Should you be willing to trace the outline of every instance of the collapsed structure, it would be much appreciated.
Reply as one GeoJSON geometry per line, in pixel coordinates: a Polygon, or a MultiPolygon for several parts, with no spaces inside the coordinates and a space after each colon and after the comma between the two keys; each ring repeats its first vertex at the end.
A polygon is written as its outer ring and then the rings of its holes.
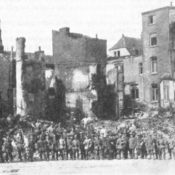
{"type": "Polygon", "coordinates": [[[106,40],[96,38],[92,38],[76,33],[71,33],[67,27],[66,28],[62,28],[58,31],[52,31],[53,51],[53,56],[55,68],[55,75],[57,79],[61,81],[65,88],[65,106],[71,108],[80,108],[87,116],[92,115],[94,106],[97,114],[101,114],[103,109],[103,99],[102,101],[103,95],[103,89],[105,85],[105,75],[104,73],[106,57],[106,40]]]}
{"type": "Polygon", "coordinates": [[[15,112],[21,115],[30,115],[41,116],[52,119],[57,119],[65,114],[67,110],[79,109],[87,116],[95,115],[119,118],[126,109],[126,105],[130,109],[134,109],[133,102],[143,103],[150,107],[175,107],[175,52],[174,48],[175,36],[175,7],[169,6],[142,13],[142,32],[141,39],[130,37],[123,35],[117,43],[109,50],[110,55],[107,59],[106,48],[106,40],[98,39],[98,37],[93,38],[77,33],[71,33],[68,27],[62,28],[58,31],[52,31],[53,56],[46,56],[41,49],[34,53],[25,53],[25,38],[17,38],[16,59],[13,50],[10,52],[4,51],[0,29],[0,53],[1,69],[4,73],[0,75],[1,82],[0,91],[2,91],[2,97],[8,104],[7,106],[9,113],[15,112]]]}

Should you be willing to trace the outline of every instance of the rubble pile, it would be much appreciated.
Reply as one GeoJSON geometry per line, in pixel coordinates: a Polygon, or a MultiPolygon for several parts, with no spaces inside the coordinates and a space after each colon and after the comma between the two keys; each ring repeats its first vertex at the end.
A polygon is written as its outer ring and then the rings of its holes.
{"type": "Polygon", "coordinates": [[[165,137],[169,137],[171,135],[175,137],[175,115],[170,114],[172,113],[167,112],[160,115],[157,111],[153,111],[155,112],[136,114],[128,119],[124,119],[117,121],[105,120],[107,121],[98,120],[97,122],[93,123],[93,125],[96,130],[100,130],[104,125],[108,133],[116,133],[116,132],[119,128],[123,128],[126,127],[131,129],[138,133],[149,133],[151,134],[156,133],[164,135],[165,137]]]}

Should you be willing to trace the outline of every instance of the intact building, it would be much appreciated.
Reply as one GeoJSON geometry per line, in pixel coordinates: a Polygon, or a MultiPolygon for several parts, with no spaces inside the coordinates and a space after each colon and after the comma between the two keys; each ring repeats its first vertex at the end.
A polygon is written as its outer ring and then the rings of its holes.
{"type": "MultiPolygon", "coordinates": [[[[122,60],[124,69],[124,95],[130,95],[131,98],[144,103],[151,107],[159,107],[157,106],[165,107],[175,104],[175,39],[175,7],[169,6],[149,11],[142,13],[142,38],[140,39],[128,37],[122,35],[121,39],[109,50],[110,54],[113,58],[111,62],[111,57],[109,57],[107,67],[107,71],[111,67],[111,63],[117,62],[118,59],[122,60]]],[[[107,83],[109,80],[109,74],[107,74],[107,83]]]]}
{"type": "MultiPolygon", "coordinates": [[[[142,31],[143,53],[143,61],[144,83],[144,100],[149,103],[153,105],[160,104],[161,100],[160,101],[160,97],[163,101],[164,99],[163,95],[160,90],[160,84],[162,80],[167,79],[174,79],[175,67],[175,49],[174,45],[175,39],[174,34],[175,36],[175,7],[171,6],[167,6],[169,7],[165,7],[149,11],[142,13],[142,31]]],[[[168,89],[166,89],[167,93],[167,97],[169,94],[168,89]]],[[[168,96],[167,99],[168,101],[168,96]]]]}

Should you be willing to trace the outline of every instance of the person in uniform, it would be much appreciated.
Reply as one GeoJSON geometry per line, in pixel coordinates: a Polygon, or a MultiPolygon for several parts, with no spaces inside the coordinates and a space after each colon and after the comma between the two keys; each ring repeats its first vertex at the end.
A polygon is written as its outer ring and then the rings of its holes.
{"type": "Polygon", "coordinates": [[[79,140],[78,140],[76,135],[75,135],[72,141],[72,145],[73,157],[74,161],[75,160],[79,158],[79,150],[80,144],[79,140]]]}
{"type": "Polygon", "coordinates": [[[43,142],[44,146],[44,154],[45,160],[50,160],[50,154],[52,146],[52,143],[54,142],[50,142],[49,136],[47,135],[44,140],[43,142]]]}
{"type": "Polygon", "coordinates": [[[3,148],[3,134],[1,130],[0,133],[0,163],[3,162],[4,162],[3,155],[2,146],[3,148]]]}
{"type": "Polygon", "coordinates": [[[162,135],[161,134],[159,139],[160,153],[160,159],[164,159],[165,161],[166,153],[165,151],[167,150],[165,150],[166,148],[166,142],[162,135]]]}
{"type": "Polygon", "coordinates": [[[18,154],[18,158],[21,162],[23,159],[23,154],[24,156],[24,160],[26,158],[25,155],[26,155],[24,145],[24,140],[23,135],[21,130],[20,130],[17,135],[16,140],[17,150],[18,154]]]}
{"type": "Polygon", "coordinates": [[[119,159],[123,158],[122,157],[122,136],[120,133],[116,141],[116,148],[117,156],[115,156],[119,159]]]}
{"type": "Polygon", "coordinates": [[[148,159],[152,159],[153,155],[153,140],[151,136],[152,135],[148,135],[148,136],[145,141],[146,143],[145,142],[147,151],[147,157],[148,159]]]}
{"type": "Polygon", "coordinates": [[[85,151],[85,146],[84,148],[85,144],[84,146],[84,140],[85,140],[83,135],[81,133],[80,138],[80,148],[81,160],[84,160],[86,158],[85,151]]]}
{"type": "Polygon", "coordinates": [[[4,142],[2,147],[3,155],[3,160],[7,162],[8,162],[11,161],[9,162],[13,161],[13,157],[12,153],[13,153],[12,141],[10,137],[8,135],[4,142]]]}
{"type": "Polygon", "coordinates": [[[61,136],[59,140],[59,149],[60,155],[62,160],[64,160],[64,156],[65,146],[65,141],[62,135],[61,136]]]}
{"type": "Polygon", "coordinates": [[[53,141],[52,148],[52,159],[57,160],[58,160],[58,155],[59,147],[59,143],[58,139],[55,138],[53,141]]]}
{"type": "Polygon", "coordinates": [[[29,152],[28,157],[29,161],[33,161],[33,157],[35,150],[35,142],[33,136],[31,136],[29,137],[28,150],[28,154],[29,152]]]}
{"type": "Polygon", "coordinates": [[[144,135],[143,134],[140,142],[141,154],[141,158],[144,159],[147,157],[147,153],[145,141],[144,135]]]}
{"type": "Polygon", "coordinates": [[[84,142],[83,143],[85,151],[85,159],[88,160],[89,158],[89,150],[91,143],[90,137],[89,139],[88,136],[86,136],[84,142]]]}
{"type": "Polygon", "coordinates": [[[159,150],[157,138],[157,135],[153,137],[153,143],[152,141],[153,145],[153,157],[154,159],[158,159],[159,155],[159,150]]]}
{"type": "Polygon", "coordinates": [[[73,155],[72,144],[72,135],[68,135],[66,141],[66,151],[67,159],[73,159],[73,155]]]}
{"type": "Polygon", "coordinates": [[[99,135],[97,135],[94,140],[94,149],[95,159],[99,159],[98,160],[100,159],[100,155],[102,147],[102,145],[101,140],[99,135]]]}
{"type": "Polygon", "coordinates": [[[44,142],[42,137],[41,135],[37,143],[37,149],[39,154],[40,160],[43,160],[44,158],[44,142]]]}
{"type": "Polygon", "coordinates": [[[174,144],[174,139],[172,138],[172,134],[167,142],[167,146],[169,155],[169,159],[172,159],[172,155],[174,144]]]}
{"type": "Polygon", "coordinates": [[[135,158],[135,151],[137,142],[136,138],[134,134],[131,134],[131,135],[129,139],[129,148],[130,158],[133,159],[135,158]]]}

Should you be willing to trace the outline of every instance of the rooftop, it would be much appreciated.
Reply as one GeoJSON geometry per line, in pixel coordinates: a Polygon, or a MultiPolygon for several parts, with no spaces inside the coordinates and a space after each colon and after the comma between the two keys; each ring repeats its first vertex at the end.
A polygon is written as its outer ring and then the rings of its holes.
{"type": "Polygon", "coordinates": [[[150,10],[142,13],[142,15],[143,15],[154,12],[158,11],[165,10],[175,9],[175,6],[164,6],[166,7],[162,7],[157,9],[150,10]]]}
{"type": "Polygon", "coordinates": [[[143,50],[142,49],[142,43],[141,39],[137,38],[130,37],[122,35],[122,36],[118,42],[111,48],[108,50],[113,50],[123,48],[127,48],[130,53],[132,53],[133,49],[143,50]]]}

